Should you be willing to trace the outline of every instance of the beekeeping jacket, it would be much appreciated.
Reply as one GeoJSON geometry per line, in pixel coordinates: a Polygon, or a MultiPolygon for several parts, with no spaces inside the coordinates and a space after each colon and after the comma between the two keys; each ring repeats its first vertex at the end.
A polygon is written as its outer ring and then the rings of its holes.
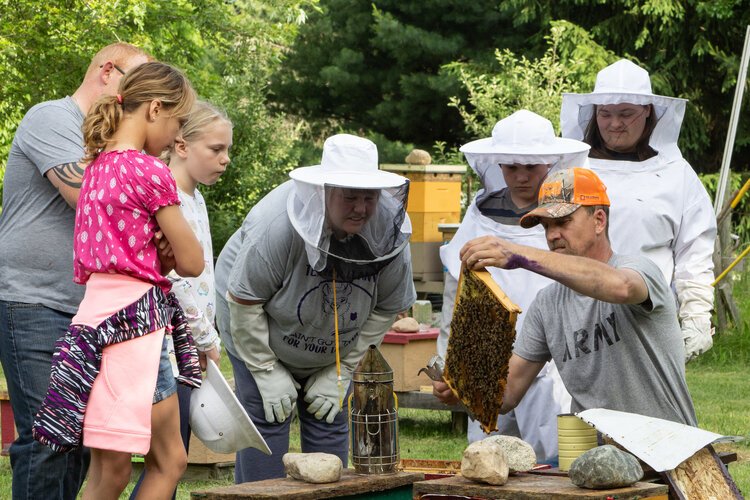
{"type": "MultiPolygon", "coordinates": [[[[556,138],[551,122],[523,109],[498,123],[493,130],[493,137],[472,142],[460,148],[472,168],[482,181],[483,187],[473,200],[452,240],[440,250],[441,259],[446,269],[441,331],[438,340],[438,353],[445,357],[460,268],[459,252],[465,243],[472,239],[486,235],[497,236],[511,242],[537,248],[548,249],[542,226],[524,229],[517,225],[502,224],[483,214],[480,208],[485,200],[507,188],[500,164],[549,164],[550,170],[585,165],[588,146],[581,142],[556,138]]],[[[519,405],[511,412],[498,418],[498,433],[520,437],[533,446],[540,462],[554,460],[557,455],[557,414],[569,412],[571,398],[565,389],[554,362],[549,362],[542,369],[519,405]]],[[[493,278],[514,303],[525,312],[541,289],[553,282],[548,278],[524,269],[506,270],[492,267],[487,269],[493,278]]],[[[470,443],[486,437],[477,421],[470,421],[468,435],[470,443]]],[[[520,332],[524,317],[523,311],[517,318],[516,331],[520,332]]]]}
{"type": "Polygon", "coordinates": [[[641,105],[652,104],[658,120],[648,143],[659,154],[645,161],[606,160],[590,158],[589,165],[606,185],[611,204],[609,237],[614,251],[620,254],[644,255],[655,262],[675,291],[679,306],[679,317],[686,347],[686,360],[710,348],[712,331],[710,320],[714,297],[712,283],[714,279],[712,258],[716,235],[716,220],[710,198],[692,167],[682,156],[677,143],[687,100],[652,94],[649,73],[628,60],[621,60],[599,72],[594,92],[587,94],[563,94],[561,125],[563,137],[582,140],[589,122],[595,118],[595,105],[627,103],[641,105]]]}

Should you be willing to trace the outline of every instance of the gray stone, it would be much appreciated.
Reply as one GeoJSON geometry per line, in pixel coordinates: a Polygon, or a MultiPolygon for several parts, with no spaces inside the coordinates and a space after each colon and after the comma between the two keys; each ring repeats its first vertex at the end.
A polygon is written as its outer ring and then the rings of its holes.
{"type": "Polygon", "coordinates": [[[513,436],[499,435],[494,435],[484,439],[486,441],[491,441],[497,443],[503,450],[510,472],[523,472],[532,469],[536,464],[536,457],[535,452],[532,446],[521,439],[513,436]]]}
{"type": "Polygon", "coordinates": [[[286,473],[292,477],[310,483],[329,483],[338,481],[341,476],[343,465],[341,459],[335,455],[324,453],[287,453],[282,458],[286,473]]]}
{"type": "Polygon", "coordinates": [[[508,481],[509,469],[502,448],[496,443],[483,440],[471,444],[464,450],[461,466],[461,474],[466,478],[477,482],[481,482],[496,485],[503,485],[508,481]]]}
{"type": "Polygon", "coordinates": [[[615,488],[629,486],[643,478],[643,471],[638,461],[634,456],[611,445],[604,445],[587,451],[574,460],[570,467],[569,476],[573,484],[582,488],[597,489],[615,488]]]}

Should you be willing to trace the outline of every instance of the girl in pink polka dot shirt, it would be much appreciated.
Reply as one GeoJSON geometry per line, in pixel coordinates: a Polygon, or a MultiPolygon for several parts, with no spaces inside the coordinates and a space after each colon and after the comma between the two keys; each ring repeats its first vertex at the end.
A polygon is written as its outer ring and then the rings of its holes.
{"type": "MultiPolygon", "coordinates": [[[[182,276],[199,276],[204,268],[202,247],[181,212],[176,184],[169,168],[156,157],[174,141],[195,100],[194,92],[185,76],[178,70],[166,64],[150,62],[134,68],[121,79],[118,95],[102,97],[89,112],[83,126],[87,160],[93,160],[84,173],[76,215],[74,249],[74,281],[86,285],[86,292],[73,323],[89,325],[95,328],[112,315],[130,307],[156,286],[168,294],[171,286],[165,275],[174,269],[182,276]]],[[[144,453],[147,473],[139,492],[145,498],[168,498],[185,469],[186,457],[180,434],[176,388],[164,341],[165,327],[143,335],[104,347],[99,371],[93,384],[85,411],[83,425],[83,444],[92,449],[89,476],[83,498],[117,498],[129,481],[131,453],[144,453]]]]}

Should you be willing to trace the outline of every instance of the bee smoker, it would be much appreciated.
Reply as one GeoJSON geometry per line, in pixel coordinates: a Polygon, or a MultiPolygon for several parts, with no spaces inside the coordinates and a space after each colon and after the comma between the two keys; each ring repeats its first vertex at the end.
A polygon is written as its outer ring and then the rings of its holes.
{"type": "Polygon", "coordinates": [[[384,474],[395,473],[399,458],[397,405],[393,387],[393,371],[375,345],[370,346],[352,374],[353,389],[350,398],[350,420],[352,455],[352,462],[357,473],[362,474],[384,474]]]}

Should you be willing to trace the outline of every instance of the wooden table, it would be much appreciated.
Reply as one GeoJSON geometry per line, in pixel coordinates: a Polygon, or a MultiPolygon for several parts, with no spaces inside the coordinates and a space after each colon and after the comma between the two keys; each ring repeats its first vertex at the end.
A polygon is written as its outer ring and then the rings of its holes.
{"type": "MultiPolygon", "coordinates": [[[[424,479],[424,474],[413,472],[402,472],[386,475],[358,475],[351,469],[344,469],[341,479],[337,482],[325,484],[312,484],[290,478],[276,479],[244,483],[231,486],[191,492],[191,499],[220,500],[235,500],[239,499],[256,500],[314,500],[339,497],[346,497],[377,498],[377,492],[383,493],[400,489],[405,489],[404,498],[411,498],[411,484],[424,479]]],[[[392,494],[388,498],[395,498],[392,494]]]]}
{"type": "Polygon", "coordinates": [[[507,483],[502,486],[495,486],[474,482],[459,476],[413,483],[413,500],[428,499],[433,495],[452,495],[491,500],[604,500],[615,498],[667,500],[669,488],[665,485],[639,482],[627,488],[600,490],[583,489],[573,485],[567,477],[539,475],[521,473],[510,476],[507,483]]]}

